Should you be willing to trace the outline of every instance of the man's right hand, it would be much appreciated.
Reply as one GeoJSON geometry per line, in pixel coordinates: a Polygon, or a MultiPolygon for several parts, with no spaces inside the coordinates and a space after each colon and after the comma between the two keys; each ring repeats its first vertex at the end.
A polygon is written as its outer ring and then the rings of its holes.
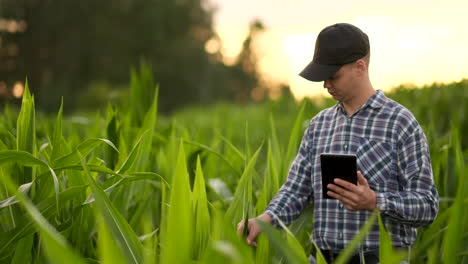
{"type": "MultiPolygon", "coordinates": [[[[257,246],[256,242],[254,241],[258,235],[262,232],[260,225],[258,224],[256,220],[264,221],[265,222],[271,224],[272,220],[272,219],[268,214],[264,213],[254,218],[252,218],[248,220],[248,235],[246,239],[248,244],[252,246],[257,246]]],[[[243,235],[242,234],[244,227],[244,220],[241,220],[237,227],[237,231],[239,235],[243,235]]]]}

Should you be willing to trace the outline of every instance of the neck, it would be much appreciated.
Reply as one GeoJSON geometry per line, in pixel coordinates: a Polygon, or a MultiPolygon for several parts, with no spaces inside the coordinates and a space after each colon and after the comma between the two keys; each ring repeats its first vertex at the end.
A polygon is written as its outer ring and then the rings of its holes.
{"type": "Polygon", "coordinates": [[[342,103],[348,116],[352,116],[363,104],[369,100],[369,98],[373,96],[376,92],[370,82],[366,82],[363,86],[354,93],[351,97],[346,100],[345,99],[342,103]]]}

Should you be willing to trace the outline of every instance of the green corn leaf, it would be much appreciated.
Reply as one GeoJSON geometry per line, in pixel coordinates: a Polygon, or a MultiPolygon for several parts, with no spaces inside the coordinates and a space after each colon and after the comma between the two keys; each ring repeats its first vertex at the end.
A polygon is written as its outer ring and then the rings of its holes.
{"type": "Polygon", "coordinates": [[[255,263],[271,263],[270,256],[273,252],[270,249],[270,244],[267,237],[262,233],[256,238],[257,247],[255,253],[255,263]]]}
{"type": "Polygon", "coordinates": [[[166,228],[162,243],[161,258],[161,264],[184,263],[189,263],[191,258],[192,248],[193,223],[192,216],[191,193],[190,189],[189,176],[187,170],[185,153],[184,152],[183,142],[181,140],[179,147],[179,151],[176,165],[175,166],[175,174],[173,175],[170,193],[170,201],[167,213],[166,228]]]}
{"type": "MultiPolygon", "coordinates": [[[[285,159],[285,161],[289,164],[293,159],[298,148],[299,142],[301,138],[302,122],[303,124],[306,101],[304,101],[301,107],[297,116],[291,132],[287,149],[287,153],[285,159]]],[[[283,174],[286,175],[286,173],[283,174]]]]}
{"type": "MultiPolygon", "coordinates": [[[[117,118],[117,110],[114,109],[110,103],[108,106],[107,115],[107,119],[106,136],[109,140],[115,144],[118,149],[119,147],[119,131],[120,129],[119,124],[117,118]]],[[[106,163],[109,168],[114,169],[118,159],[117,153],[110,147],[106,147],[105,152],[106,163]]]]}
{"type": "MultiPolygon", "coordinates": [[[[155,173],[132,173],[131,176],[125,176],[123,177],[112,185],[104,190],[104,192],[108,194],[110,193],[116,188],[124,184],[136,181],[145,180],[159,180],[169,187],[169,185],[162,176],[159,175],[155,173]]],[[[95,201],[94,195],[90,193],[90,195],[83,204],[84,205],[89,204],[95,201]]]]}
{"type": "Polygon", "coordinates": [[[156,264],[157,262],[158,250],[158,234],[159,228],[155,230],[152,231],[152,224],[151,217],[146,211],[146,213],[143,217],[143,222],[140,218],[140,222],[142,222],[144,233],[145,231],[145,235],[139,237],[140,241],[144,243],[145,254],[144,263],[147,264],[156,264]]]}
{"type": "MultiPolygon", "coordinates": [[[[35,157],[35,142],[36,138],[35,119],[35,110],[34,97],[30,94],[28,85],[28,81],[26,79],[25,88],[22,100],[21,109],[17,120],[16,129],[16,150],[20,151],[24,151],[29,153],[35,157]]],[[[24,168],[20,166],[17,173],[17,183],[21,184],[33,181],[33,168],[24,168]]]]}
{"type": "Polygon", "coordinates": [[[272,247],[286,259],[287,263],[309,263],[306,255],[299,243],[294,237],[291,233],[287,233],[287,241],[286,243],[280,232],[273,227],[269,224],[259,220],[256,220],[260,225],[264,233],[268,239],[272,247]]]}
{"type": "Polygon", "coordinates": [[[106,139],[98,138],[92,138],[86,140],[80,144],[78,146],[75,151],[71,153],[56,159],[52,163],[53,167],[61,167],[79,164],[80,160],[78,153],[79,151],[83,155],[87,155],[100,145],[104,143],[110,146],[117,152],[119,151],[112,142],[106,139]]]}
{"type": "Polygon", "coordinates": [[[283,158],[282,155],[284,152],[279,143],[277,134],[276,130],[276,126],[272,115],[270,115],[270,124],[271,136],[269,140],[269,148],[268,152],[267,161],[269,171],[273,186],[271,190],[269,188],[270,194],[275,195],[279,187],[279,182],[284,180],[286,176],[284,174],[288,172],[283,168],[289,168],[290,164],[288,162],[290,161],[283,158]]]}
{"type": "Polygon", "coordinates": [[[443,253],[443,259],[444,263],[460,263],[460,259],[458,255],[460,252],[466,249],[463,242],[463,231],[468,220],[467,217],[466,208],[463,204],[463,202],[468,196],[468,181],[466,177],[468,170],[464,168],[463,154],[461,150],[461,144],[457,143],[459,139],[458,134],[458,130],[455,128],[452,133],[452,137],[454,149],[455,167],[456,175],[458,175],[458,187],[454,202],[451,206],[451,210],[447,225],[447,229],[444,236],[443,253]]]}
{"type": "Polygon", "coordinates": [[[193,203],[195,224],[194,243],[194,254],[195,259],[199,259],[203,254],[204,251],[208,244],[211,224],[210,214],[208,208],[208,201],[206,193],[206,189],[202,166],[201,165],[200,157],[197,157],[197,165],[195,177],[195,181],[193,191],[193,203]]]}
{"type": "Polygon", "coordinates": [[[0,151],[0,164],[11,162],[16,162],[22,166],[26,166],[30,167],[35,166],[42,166],[47,167],[52,177],[54,184],[55,192],[56,204],[57,210],[59,207],[59,198],[58,198],[60,190],[59,189],[59,182],[54,170],[46,163],[42,160],[38,159],[31,154],[27,152],[21,151],[7,150],[3,150],[5,151],[0,151]]]}
{"type": "Polygon", "coordinates": [[[116,173],[124,173],[133,166],[133,165],[137,159],[138,152],[138,148],[139,150],[141,144],[140,144],[143,140],[143,138],[151,135],[150,130],[145,130],[147,131],[143,132],[139,138],[129,154],[126,159],[122,164],[118,170],[117,169],[116,173]]]}
{"type": "Polygon", "coordinates": [[[137,153],[137,157],[134,163],[133,170],[139,171],[148,170],[151,168],[151,164],[153,163],[150,158],[149,158],[151,154],[151,150],[153,146],[152,141],[153,143],[153,136],[155,129],[157,120],[158,108],[158,93],[159,89],[157,86],[156,89],[151,106],[148,110],[143,121],[142,126],[139,133],[142,135],[146,133],[150,133],[147,136],[143,137],[140,148],[137,153]]]}
{"type": "MultiPolygon", "coordinates": [[[[98,165],[94,165],[88,164],[88,167],[90,171],[94,172],[98,172],[104,174],[112,175],[116,175],[117,173],[110,169],[106,167],[98,165]]],[[[77,164],[78,165],[71,165],[60,167],[58,167],[54,168],[54,171],[58,172],[66,170],[71,170],[82,171],[84,170],[82,166],[77,164]]],[[[38,176],[38,178],[42,177],[42,174],[38,176]]]]}
{"type": "Polygon", "coordinates": [[[100,255],[102,263],[107,264],[124,264],[126,263],[124,254],[114,239],[108,227],[106,222],[99,214],[99,212],[94,212],[97,218],[98,234],[98,248],[100,255]]]}
{"type": "Polygon", "coordinates": [[[205,145],[190,141],[186,140],[184,140],[184,144],[185,143],[199,147],[206,150],[211,153],[216,155],[217,156],[226,163],[229,167],[233,169],[234,172],[240,176],[241,176],[241,173],[233,166],[231,162],[224,157],[224,155],[205,145]]]}
{"type": "MultiPolygon", "coordinates": [[[[248,121],[246,121],[245,128],[245,161],[247,162],[248,158],[249,160],[251,156],[250,142],[248,141],[250,141],[248,121]]],[[[247,163],[244,165],[247,166],[247,163]]]]}
{"type": "Polygon", "coordinates": [[[44,217],[37,208],[33,205],[29,199],[20,192],[17,192],[13,183],[9,177],[2,173],[0,175],[10,191],[15,193],[21,204],[40,232],[46,254],[50,263],[85,263],[85,261],[75,253],[73,251],[68,244],[63,236],[60,235],[57,231],[44,217]]]}
{"type": "Polygon", "coordinates": [[[143,248],[136,235],[130,226],[114,206],[103,190],[101,188],[95,181],[91,175],[87,165],[83,157],[79,151],[76,151],[84,170],[86,178],[91,188],[96,200],[96,203],[102,216],[114,238],[118,243],[125,256],[128,263],[143,263],[143,248]]]}
{"type": "Polygon", "coordinates": [[[237,186],[234,194],[233,201],[227,210],[226,215],[236,224],[245,216],[244,211],[248,204],[252,203],[252,177],[255,163],[260,152],[262,148],[262,144],[256,151],[252,157],[249,161],[241,177],[237,186]]]}
{"type": "Polygon", "coordinates": [[[244,161],[245,161],[246,158],[245,157],[238,148],[237,148],[225,137],[218,132],[217,135],[229,148],[233,150],[236,155],[244,161]]]}
{"type": "Polygon", "coordinates": [[[59,111],[57,115],[56,123],[55,124],[53,136],[51,144],[52,146],[52,153],[50,157],[50,160],[54,160],[58,158],[59,156],[63,155],[62,144],[62,125],[63,105],[63,97],[62,97],[59,111]]]}
{"type": "Polygon", "coordinates": [[[20,264],[29,263],[31,262],[33,241],[34,238],[32,234],[23,238],[19,241],[14,254],[11,264],[20,264]]]}
{"type": "Polygon", "coordinates": [[[379,240],[379,259],[380,263],[385,264],[398,263],[405,258],[405,256],[394,251],[392,246],[392,242],[391,238],[389,234],[386,230],[381,217],[379,213],[378,215],[379,231],[380,235],[379,240]]]}
{"type": "Polygon", "coordinates": [[[261,214],[265,209],[270,201],[274,196],[277,192],[279,188],[278,185],[278,172],[273,164],[273,155],[271,151],[271,141],[268,141],[267,160],[267,172],[263,180],[262,190],[257,200],[256,211],[257,215],[261,214]]]}
{"type": "Polygon", "coordinates": [[[213,235],[208,248],[204,256],[202,263],[222,263],[245,264],[254,263],[252,252],[252,247],[245,243],[245,240],[237,234],[237,231],[232,224],[232,220],[224,214],[224,212],[212,206],[213,218],[213,235]]]}
{"type": "MultiPolygon", "coordinates": [[[[36,229],[34,225],[34,221],[30,218],[24,217],[20,219],[20,220],[16,228],[13,229],[4,233],[4,235],[0,236],[0,256],[5,254],[7,252],[21,239],[28,235],[35,233],[36,229]]],[[[57,214],[56,206],[55,201],[55,197],[51,197],[42,201],[37,204],[37,209],[39,210],[40,214],[47,218],[57,214]]],[[[63,191],[59,194],[59,198],[62,202],[60,205],[63,207],[67,201],[71,200],[76,198],[83,193],[84,193],[87,187],[83,185],[69,188],[63,191]]]]}
{"type": "Polygon", "coordinates": [[[311,240],[312,243],[317,252],[315,257],[317,264],[327,264],[327,262],[320,249],[316,243],[314,242],[316,241],[311,240]]]}
{"type": "MultiPolygon", "coordinates": [[[[12,196],[0,201],[0,210],[7,207],[12,205],[18,203],[18,201],[15,196],[12,196]]],[[[26,195],[29,191],[30,190],[33,183],[34,182],[30,182],[30,183],[23,184],[18,188],[18,192],[20,192],[26,195]]]]}

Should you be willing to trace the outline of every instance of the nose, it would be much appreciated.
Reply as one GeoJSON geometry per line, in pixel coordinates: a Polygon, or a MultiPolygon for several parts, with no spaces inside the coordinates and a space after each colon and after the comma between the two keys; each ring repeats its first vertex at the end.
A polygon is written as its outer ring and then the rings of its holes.
{"type": "Polygon", "coordinates": [[[324,80],[323,87],[329,89],[327,88],[331,88],[331,81],[329,80],[324,80]]]}

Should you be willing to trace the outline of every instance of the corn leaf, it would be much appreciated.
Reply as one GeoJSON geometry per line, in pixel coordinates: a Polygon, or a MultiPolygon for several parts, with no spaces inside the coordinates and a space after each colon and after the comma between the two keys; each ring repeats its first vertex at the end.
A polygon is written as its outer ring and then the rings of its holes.
{"type": "Polygon", "coordinates": [[[22,264],[31,262],[33,241],[34,238],[32,234],[23,238],[19,241],[14,254],[13,258],[11,262],[13,264],[22,264]]]}
{"type": "Polygon", "coordinates": [[[147,131],[143,132],[135,144],[127,157],[120,167],[116,172],[121,174],[124,173],[131,168],[137,159],[138,151],[143,140],[143,138],[151,135],[150,130],[145,130],[147,131]]]}
{"type": "Polygon", "coordinates": [[[267,237],[269,241],[271,246],[286,259],[287,263],[309,263],[306,255],[304,251],[298,242],[291,233],[287,233],[287,240],[286,244],[285,241],[281,234],[281,232],[277,230],[269,224],[259,220],[256,220],[260,225],[264,233],[267,237]]]}
{"type": "Polygon", "coordinates": [[[19,199],[20,203],[39,230],[42,239],[46,254],[50,263],[85,263],[85,261],[75,253],[73,251],[68,244],[64,237],[60,235],[57,231],[44,217],[39,211],[23,193],[17,192],[15,186],[8,176],[2,173],[0,175],[10,191],[15,193],[16,197],[19,199]]]}
{"type": "Polygon", "coordinates": [[[181,140],[179,147],[179,151],[176,165],[175,166],[175,174],[173,175],[170,193],[170,201],[168,211],[167,210],[166,228],[162,243],[161,258],[161,263],[165,264],[180,263],[189,263],[191,258],[192,248],[193,222],[192,218],[191,193],[188,173],[186,169],[186,159],[184,151],[183,143],[181,140]]]}
{"type": "Polygon", "coordinates": [[[465,249],[463,241],[463,233],[466,229],[467,215],[465,205],[464,207],[463,202],[468,196],[468,182],[466,178],[467,172],[464,167],[463,155],[461,150],[461,146],[458,142],[458,130],[454,128],[452,136],[454,150],[456,175],[459,175],[458,180],[458,186],[456,196],[454,202],[451,207],[450,216],[447,225],[448,226],[444,236],[443,255],[443,259],[444,263],[460,263],[460,258],[458,254],[465,249]]]}
{"type": "Polygon", "coordinates": [[[197,164],[194,187],[193,194],[193,206],[195,223],[194,244],[194,258],[199,259],[202,255],[208,244],[210,236],[210,231],[211,221],[209,212],[208,207],[208,200],[206,194],[206,189],[202,166],[201,167],[201,162],[199,157],[197,157],[197,164]]]}
{"type": "Polygon", "coordinates": [[[85,156],[86,156],[90,153],[96,148],[103,143],[104,143],[110,146],[117,152],[119,151],[112,142],[106,139],[98,138],[90,138],[81,143],[77,146],[76,150],[69,154],[60,157],[51,162],[53,167],[61,167],[79,164],[80,158],[78,152],[85,156]]]}
{"type": "MultiPolygon", "coordinates": [[[[18,117],[16,131],[17,131],[16,138],[17,147],[15,148],[19,151],[24,151],[29,153],[35,156],[34,149],[36,136],[35,127],[35,114],[34,97],[30,94],[27,81],[26,79],[25,89],[23,95],[21,108],[20,113],[18,117]]],[[[33,181],[33,173],[31,168],[25,168],[24,173],[20,173],[18,183],[21,184],[33,181]]]]}
{"type": "Polygon", "coordinates": [[[378,217],[379,229],[380,238],[379,236],[379,259],[380,263],[384,264],[389,263],[389,264],[394,263],[398,263],[405,258],[405,256],[394,251],[392,246],[392,242],[391,238],[384,225],[381,217],[379,213],[378,217]]]}
{"type": "MultiPolygon", "coordinates": [[[[304,101],[298,113],[292,129],[291,132],[288,144],[286,155],[284,160],[288,164],[292,161],[298,148],[299,142],[301,138],[302,132],[301,134],[303,119],[304,121],[304,114],[306,103],[306,101],[304,101]]],[[[287,175],[285,170],[284,173],[280,176],[285,177],[282,175],[287,175]]],[[[282,168],[284,169],[288,168],[286,166],[282,168]]]]}
{"type": "Polygon", "coordinates": [[[136,235],[123,216],[119,213],[105,193],[91,175],[87,165],[83,157],[79,151],[76,151],[84,170],[86,178],[94,194],[99,211],[101,215],[106,223],[114,238],[118,243],[125,256],[128,263],[143,263],[143,248],[136,235]]]}
{"type": "Polygon", "coordinates": [[[27,152],[21,151],[7,150],[3,150],[5,151],[0,151],[0,164],[11,162],[15,162],[23,166],[31,167],[34,166],[42,166],[47,167],[52,177],[54,184],[55,192],[56,204],[57,210],[59,207],[59,199],[58,197],[60,192],[59,187],[58,179],[54,171],[48,164],[41,160],[36,158],[31,154],[27,152]]]}
{"type": "Polygon", "coordinates": [[[242,175],[236,188],[232,202],[226,213],[227,216],[236,224],[245,217],[245,209],[247,208],[247,204],[252,204],[252,178],[254,166],[256,162],[258,156],[261,150],[262,146],[260,146],[249,161],[242,175]]]}
{"type": "Polygon", "coordinates": [[[126,263],[124,254],[114,239],[109,229],[105,220],[100,216],[99,212],[94,212],[97,217],[98,235],[98,247],[102,263],[115,264],[124,264],[126,263]]]}
{"type": "MultiPolygon", "coordinates": [[[[4,235],[0,236],[0,255],[4,254],[12,248],[19,240],[28,235],[37,232],[32,219],[22,217],[17,225],[17,227],[4,233],[4,235]]],[[[57,214],[55,203],[55,197],[50,197],[38,203],[37,207],[40,212],[44,217],[48,218],[56,214],[57,214]]],[[[87,186],[75,186],[77,187],[72,187],[60,193],[59,198],[62,201],[61,206],[64,207],[65,203],[70,200],[74,199],[84,192],[87,186]]]]}
{"type": "Polygon", "coordinates": [[[63,105],[63,98],[62,96],[61,103],[54,128],[53,137],[51,142],[52,148],[52,152],[50,158],[50,160],[54,160],[61,156],[63,154],[62,131],[62,125],[63,105]]]}

